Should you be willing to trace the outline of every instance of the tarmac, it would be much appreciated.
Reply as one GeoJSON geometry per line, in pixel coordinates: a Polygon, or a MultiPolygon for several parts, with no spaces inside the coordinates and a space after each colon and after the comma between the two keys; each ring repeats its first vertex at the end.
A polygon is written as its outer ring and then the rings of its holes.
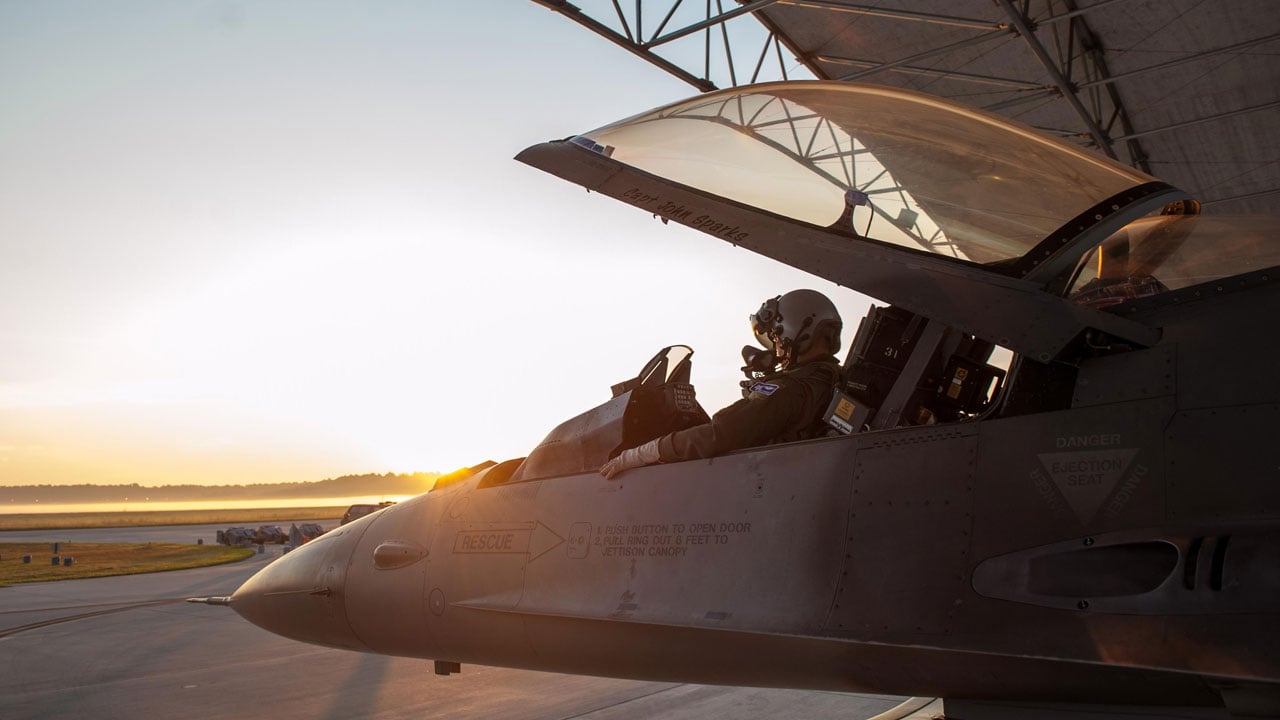
{"type": "MultiPolygon", "coordinates": [[[[165,573],[15,585],[0,589],[0,718],[7,720],[81,718],[134,720],[257,717],[300,719],[421,718],[540,720],[704,719],[869,718],[895,706],[905,698],[888,696],[643,682],[464,665],[460,674],[436,676],[430,661],[363,654],[308,645],[276,636],[245,621],[228,608],[184,603],[186,597],[231,594],[242,582],[280,554],[280,546],[268,546],[266,553],[234,564],[165,573]]],[[[89,530],[0,532],[0,541],[121,542],[211,542],[218,525],[89,530]]]]}

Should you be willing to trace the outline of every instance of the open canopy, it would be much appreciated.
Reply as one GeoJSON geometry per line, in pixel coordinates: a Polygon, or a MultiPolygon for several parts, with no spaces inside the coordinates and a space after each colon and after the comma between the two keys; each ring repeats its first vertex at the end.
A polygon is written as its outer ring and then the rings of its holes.
{"type": "Polygon", "coordinates": [[[665,220],[678,222],[1042,361],[1057,357],[1086,330],[1096,329],[1142,347],[1159,341],[1159,329],[1104,310],[1132,299],[1275,265],[1280,258],[1271,219],[1238,222],[1175,212],[1188,195],[1135,170],[1011,121],[910,91],[817,81],[760,84],[712,93],[648,112],[570,139],[533,146],[518,155],[519,160],[638,207],[665,220]]]}
{"type": "Polygon", "coordinates": [[[838,228],[880,240],[984,264],[1022,257],[1047,236],[1100,201],[1154,180],[1141,172],[994,116],[944,102],[926,95],[884,87],[828,82],[773,83],[710,93],[583,134],[582,145],[605,147],[614,160],[691,187],[813,225],[838,228]]]}

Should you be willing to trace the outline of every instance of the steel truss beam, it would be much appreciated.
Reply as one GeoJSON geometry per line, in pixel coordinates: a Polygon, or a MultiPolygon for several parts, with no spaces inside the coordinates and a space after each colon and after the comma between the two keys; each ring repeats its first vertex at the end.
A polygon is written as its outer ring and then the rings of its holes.
{"type": "MultiPolygon", "coordinates": [[[[862,146],[844,130],[828,120],[789,100],[775,97],[748,114],[740,98],[729,98],[685,108],[672,116],[713,123],[730,128],[772,148],[843,191],[857,190],[868,196],[896,195],[903,205],[919,215],[927,215],[884,167],[869,177],[860,177],[854,160],[860,156],[874,158],[874,153],[862,146]],[[770,108],[780,109],[782,116],[775,119],[762,119],[770,108]]],[[[939,229],[927,235],[917,222],[907,225],[875,203],[868,203],[871,214],[888,222],[925,249],[936,252],[941,248],[949,248],[952,255],[959,256],[954,244],[939,229]]]]}
{"type": "MultiPolygon", "coordinates": [[[[914,74],[932,77],[938,77],[1026,90],[1053,90],[1042,84],[1013,79],[906,65],[899,65],[889,69],[907,74],[914,74]]],[[[880,69],[884,63],[874,61],[827,55],[819,55],[814,57],[823,62],[834,64],[841,64],[859,67],[880,69]]]]}
{"type": "MultiPolygon", "coordinates": [[[[645,43],[641,43],[646,47],[655,47],[694,33],[720,25],[737,16],[749,13],[775,3],[779,0],[756,0],[756,1],[722,13],[698,23],[695,23],[684,28],[659,37],[655,37],[645,43]]],[[[681,3],[676,1],[667,16],[668,20],[681,3]]],[[[661,32],[661,26],[657,32],[661,32]]]]}
{"type": "Polygon", "coordinates": [[[533,0],[539,4],[562,15],[654,65],[703,92],[714,90],[716,86],[707,79],[698,77],[675,64],[657,55],[634,40],[627,27],[627,35],[620,34],[607,26],[584,13],[576,6],[563,0],[533,0]]]}
{"type": "MultiPolygon", "coordinates": [[[[612,1],[621,32],[592,17],[577,6],[565,0],[532,0],[539,4],[581,25],[703,92],[718,89],[721,85],[711,79],[711,58],[714,44],[720,46],[728,73],[727,86],[738,86],[735,57],[726,26],[729,21],[775,4],[781,0],[757,0],[745,2],[728,10],[723,9],[724,0],[715,0],[714,9],[711,0],[706,0],[703,20],[663,33],[685,0],[667,0],[670,4],[657,27],[646,38],[644,24],[646,0],[637,0],[629,17],[617,0],[612,1]],[[705,33],[702,76],[657,54],[654,49],[700,32],[705,33]],[[721,30],[720,42],[713,42],[711,31],[718,26],[721,30]]],[[[771,49],[777,54],[781,78],[787,79],[788,74],[776,33],[770,29],[754,67],[750,82],[757,82],[771,49]]]]}
{"type": "Polygon", "coordinates": [[[853,5],[833,0],[780,0],[781,4],[798,7],[831,10],[844,13],[874,16],[916,21],[949,26],[986,30],[1008,30],[1007,24],[975,19],[918,12],[898,10],[868,6],[853,5]]]}
{"type": "Polygon", "coordinates": [[[846,81],[856,80],[883,71],[906,66],[916,62],[947,53],[966,47],[983,43],[1008,35],[1009,29],[997,29],[924,51],[905,58],[889,62],[882,63],[872,68],[841,76],[835,79],[846,81]]]}
{"type": "Polygon", "coordinates": [[[1201,204],[1206,206],[1239,200],[1248,200],[1262,197],[1266,197],[1280,193],[1280,187],[1271,189],[1254,192],[1232,196],[1205,200],[1201,204]]]}
{"type": "Polygon", "coordinates": [[[1096,118],[1090,113],[1076,93],[1076,89],[1067,78],[1035,34],[1029,19],[1008,0],[996,0],[997,4],[1004,10],[1023,39],[1049,75],[1054,85],[1084,123],[1098,148],[1110,157],[1116,158],[1111,140],[1096,118]]]}
{"type": "Polygon", "coordinates": [[[1104,0],[1083,8],[1074,8],[1067,12],[1037,21],[1042,26],[1073,18],[1115,3],[1131,1],[1129,0],[1104,0]]]}
{"type": "Polygon", "coordinates": [[[1165,69],[1219,55],[1240,51],[1258,45],[1280,39],[1280,34],[1273,34],[1233,45],[1197,53],[1166,62],[1113,75],[1076,85],[1078,89],[1086,89],[1105,84],[1113,83],[1152,72],[1160,71],[1165,69]]]}
{"type": "Polygon", "coordinates": [[[1227,118],[1280,106],[1280,100],[1238,109],[1199,118],[1166,126],[1133,133],[1115,138],[1119,140],[1124,140],[1143,137],[1216,121],[1227,118]]]}
{"type": "MultiPolygon", "coordinates": [[[[1059,0],[1067,11],[1034,21],[1027,14],[1030,3],[1023,2],[1021,9],[1010,0],[994,0],[1010,20],[1006,23],[844,4],[834,0],[781,0],[781,4],[958,26],[987,32],[890,62],[879,62],[825,55],[800,57],[818,77],[825,77],[819,62],[863,67],[860,71],[837,76],[838,80],[859,80],[887,70],[1007,87],[1018,96],[988,105],[986,109],[1002,110],[1054,95],[1066,101],[1083,124],[1084,132],[1062,130],[1055,133],[1082,139],[1115,158],[1114,140],[1109,139],[1110,128],[1118,123],[1123,134],[1131,134],[1133,130],[1119,94],[1110,86],[1109,75],[1101,46],[1085,22],[1084,15],[1091,11],[1127,0],[1103,0],[1083,8],[1075,7],[1075,0],[1059,0]],[[1038,83],[929,68],[912,64],[1002,36],[1007,32],[1017,33],[1051,78],[1050,85],[1038,83]],[[1105,98],[1094,94],[1089,108],[1080,94],[1082,87],[1072,78],[1077,59],[1083,67],[1089,88],[1105,85],[1105,98]],[[1051,28],[1064,57],[1055,60],[1035,34],[1036,28],[1051,28]]],[[[1139,144],[1133,139],[1125,141],[1130,163],[1149,172],[1145,154],[1139,144]]],[[[1051,9],[1055,0],[1045,0],[1051,9]]]]}
{"type": "Polygon", "coordinates": [[[592,17],[566,0],[533,0],[596,33],[703,92],[740,84],[727,22],[751,13],[767,34],[748,82],[757,82],[771,53],[776,56],[781,79],[788,79],[783,43],[816,78],[853,81],[889,71],[931,77],[941,77],[995,88],[994,92],[1008,93],[1005,99],[987,104],[984,109],[1003,112],[1038,102],[1065,100],[1082,124],[1076,129],[1046,129],[1055,134],[1080,140],[1115,158],[1118,146],[1124,149],[1129,164],[1151,172],[1140,138],[1265,107],[1247,108],[1160,129],[1142,130],[1134,128],[1116,85],[1132,78],[1217,55],[1235,52],[1280,39],[1280,33],[1113,75],[1108,71],[1105,50],[1085,21],[1089,12],[1129,0],[1099,0],[1085,7],[1077,7],[1076,0],[992,0],[1003,12],[1008,22],[880,7],[837,0],[690,0],[706,6],[703,18],[679,28],[668,29],[685,0],[634,0],[634,7],[624,10],[625,0],[611,0],[619,31],[592,17]],[[792,46],[762,11],[772,5],[892,19],[973,30],[972,36],[886,62],[831,55],[807,54],[792,46]],[[1005,37],[1016,33],[1048,76],[1049,83],[932,68],[926,60],[1005,37]],[[703,32],[702,69],[679,65],[655,53],[656,49],[703,32]],[[723,53],[727,77],[712,80],[712,53],[723,53]],[[848,67],[853,71],[838,75],[831,72],[832,65],[848,67]],[[1036,20],[1030,8],[1039,7],[1044,16],[1036,20]],[[662,20],[645,27],[646,16],[662,20]],[[720,28],[719,38],[713,38],[714,28],[720,28]]]}
{"type": "MultiPolygon", "coordinates": [[[[1068,46],[1069,58],[1074,57],[1075,45],[1079,45],[1085,59],[1092,67],[1093,73],[1098,79],[1105,80],[1111,75],[1102,46],[1082,16],[1072,16],[1068,30],[1068,46]]],[[[1123,133],[1132,133],[1132,127],[1127,111],[1114,85],[1106,82],[1106,94],[1113,110],[1107,125],[1108,133],[1113,124],[1118,122],[1123,133]]],[[[1125,146],[1129,155],[1130,164],[1148,173],[1152,172],[1145,151],[1136,139],[1126,139],[1125,146]]],[[[1101,118],[1101,102],[1096,102],[1096,117],[1101,118]]],[[[1065,0],[1068,7],[1074,8],[1075,0],[1065,0]]],[[[1070,58],[1066,66],[1071,69],[1070,58]]],[[[1082,89],[1076,84],[1077,93],[1082,89]]]]}

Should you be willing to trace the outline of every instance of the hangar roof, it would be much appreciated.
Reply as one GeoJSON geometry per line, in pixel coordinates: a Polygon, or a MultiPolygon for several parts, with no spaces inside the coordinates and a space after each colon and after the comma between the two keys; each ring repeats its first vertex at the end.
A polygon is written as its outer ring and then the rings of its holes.
{"type": "Polygon", "coordinates": [[[613,0],[575,5],[559,0],[535,0],[704,91],[765,80],[813,78],[877,83],[931,93],[1010,117],[1102,152],[1186,190],[1202,202],[1207,213],[1280,213],[1280,2],[1265,0],[760,0],[685,2],[681,0],[613,0]]]}

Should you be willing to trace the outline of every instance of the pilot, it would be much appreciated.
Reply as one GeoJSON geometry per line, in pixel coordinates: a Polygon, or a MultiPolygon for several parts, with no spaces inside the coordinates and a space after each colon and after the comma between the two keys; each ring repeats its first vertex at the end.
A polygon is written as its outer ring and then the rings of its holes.
{"type": "Polygon", "coordinates": [[[708,423],[671,433],[623,452],[600,468],[601,474],[610,479],[629,469],[662,462],[674,462],[710,457],[739,449],[818,436],[824,426],[822,418],[839,378],[839,362],[833,355],[839,348],[842,322],[836,307],[826,296],[813,290],[799,289],[766,301],[750,319],[757,340],[768,349],[762,367],[777,370],[744,383],[744,398],[717,412],[708,423]]]}

